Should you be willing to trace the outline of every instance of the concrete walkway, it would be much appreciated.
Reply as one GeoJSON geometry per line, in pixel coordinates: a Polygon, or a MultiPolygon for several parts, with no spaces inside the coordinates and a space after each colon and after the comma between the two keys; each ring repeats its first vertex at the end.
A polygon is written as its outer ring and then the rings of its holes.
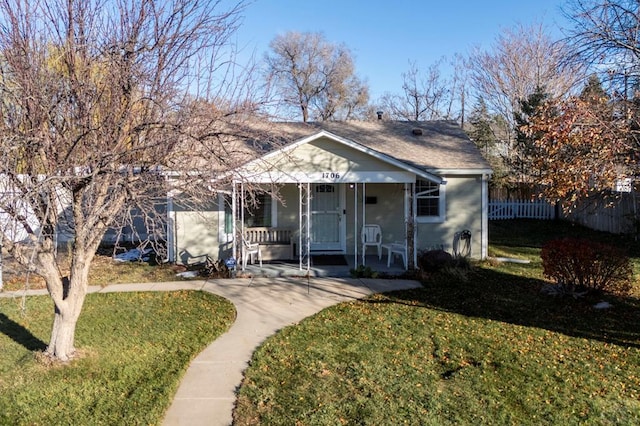
{"type": "MultiPolygon", "coordinates": [[[[229,330],[201,352],[191,363],[165,416],[164,426],[187,425],[230,425],[236,397],[235,391],[240,385],[246,368],[254,350],[269,336],[285,326],[293,324],[329,306],[342,302],[362,298],[374,293],[413,288],[421,286],[417,281],[404,280],[326,278],[249,278],[230,280],[188,281],[140,284],[120,284],[103,287],[90,287],[90,292],[153,291],[169,291],[183,289],[204,290],[221,296],[234,303],[237,313],[236,320],[229,330]]],[[[4,293],[0,292],[0,296],[17,297],[21,292],[4,293]]]]}

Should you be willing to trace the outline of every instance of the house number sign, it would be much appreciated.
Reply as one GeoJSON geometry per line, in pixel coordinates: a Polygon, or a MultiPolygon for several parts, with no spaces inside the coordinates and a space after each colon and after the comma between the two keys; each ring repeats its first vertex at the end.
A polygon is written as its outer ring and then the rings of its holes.
{"type": "Polygon", "coordinates": [[[341,175],[339,172],[323,172],[322,175],[322,179],[340,179],[341,175]]]}

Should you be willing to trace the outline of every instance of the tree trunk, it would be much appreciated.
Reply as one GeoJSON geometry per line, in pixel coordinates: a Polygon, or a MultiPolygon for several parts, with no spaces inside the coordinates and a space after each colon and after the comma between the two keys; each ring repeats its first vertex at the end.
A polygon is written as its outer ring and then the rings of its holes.
{"type": "Polygon", "coordinates": [[[82,309],[86,294],[88,285],[88,275],[90,262],[86,262],[82,256],[75,256],[73,260],[69,279],[65,277],[62,281],[62,299],[54,298],[54,319],[52,329],[50,342],[45,352],[50,357],[62,361],[68,361],[74,357],[75,353],[75,332],[78,319],[82,309]]]}
{"type": "Polygon", "coordinates": [[[45,352],[51,357],[63,361],[68,361],[74,357],[75,353],[74,340],[75,342],[75,331],[80,310],[74,313],[72,309],[68,309],[60,310],[56,306],[50,342],[45,352]]]}

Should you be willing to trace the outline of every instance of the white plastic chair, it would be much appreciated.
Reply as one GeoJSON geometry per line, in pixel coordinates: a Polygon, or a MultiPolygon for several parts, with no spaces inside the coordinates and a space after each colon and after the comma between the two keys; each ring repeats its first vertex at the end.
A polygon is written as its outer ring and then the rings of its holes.
{"type": "Polygon", "coordinates": [[[396,254],[401,256],[403,265],[407,270],[407,254],[406,243],[402,241],[395,241],[394,243],[388,244],[383,245],[388,251],[387,267],[391,266],[392,257],[396,254]]]}
{"type": "Polygon", "coordinates": [[[254,255],[256,255],[260,265],[260,268],[262,268],[262,256],[260,247],[259,243],[252,243],[248,241],[244,235],[242,237],[243,246],[242,244],[242,270],[244,271],[246,267],[248,259],[252,265],[255,263],[254,259],[254,255]]]}
{"type": "Polygon", "coordinates": [[[366,248],[370,246],[376,246],[379,259],[380,260],[382,256],[382,238],[381,227],[376,224],[365,224],[362,229],[361,237],[362,241],[362,263],[365,264],[365,260],[366,248]]]}

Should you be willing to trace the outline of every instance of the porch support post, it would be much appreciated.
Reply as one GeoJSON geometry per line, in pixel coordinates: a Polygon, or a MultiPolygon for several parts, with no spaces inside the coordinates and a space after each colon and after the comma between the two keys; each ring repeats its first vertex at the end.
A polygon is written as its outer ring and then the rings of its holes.
{"type": "Polygon", "coordinates": [[[307,274],[309,274],[310,268],[310,183],[306,183],[298,182],[299,196],[299,239],[298,243],[299,269],[301,271],[306,270],[307,274]]]}
{"type": "Polygon", "coordinates": [[[404,183],[405,203],[405,223],[407,259],[407,269],[414,269],[417,259],[416,235],[417,231],[415,224],[415,218],[413,204],[413,184],[409,183],[404,183]]]}
{"type": "Polygon", "coordinates": [[[231,201],[232,219],[232,255],[236,260],[236,271],[239,260],[237,241],[237,194],[236,182],[235,179],[232,183],[232,197],[231,201]]]}
{"type": "MultiPolygon", "coordinates": [[[[242,247],[245,229],[244,230],[245,217],[244,219],[245,205],[245,193],[244,184],[245,183],[241,182],[240,187],[240,227],[239,244],[241,245],[240,256],[238,257],[242,258],[242,247]]],[[[242,271],[246,270],[242,261],[242,271]]]]}
{"type": "Polygon", "coordinates": [[[308,275],[310,269],[310,246],[311,234],[310,236],[311,228],[311,198],[312,200],[311,186],[310,182],[305,183],[307,197],[306,200],[306,233],[305,237],[306,263],[306,270],[308,275]]]}
{"type": "Polygon", "coordinates": [[[357,183],[354,183],[354,265],[356,269],[358,266],[358,247],[359,243],[358,226],[358,210],[357,206],[358,198],[358,187],[357,183]]]}
{"type": "MultiPolygon", "coordinates": [[[[366,223],[366,184],[364,181],[362,184],[362,198],[361,196],[362,202],[362,226],[364,227],[366,223]]],[[[362,264],[365,265],[366,261],[366,250],[364,246],[363,245],[362,260],[362,264]]],[[[358,234],[359,238],[360,240],[361,238],[361,234],[358,234]]]]}

